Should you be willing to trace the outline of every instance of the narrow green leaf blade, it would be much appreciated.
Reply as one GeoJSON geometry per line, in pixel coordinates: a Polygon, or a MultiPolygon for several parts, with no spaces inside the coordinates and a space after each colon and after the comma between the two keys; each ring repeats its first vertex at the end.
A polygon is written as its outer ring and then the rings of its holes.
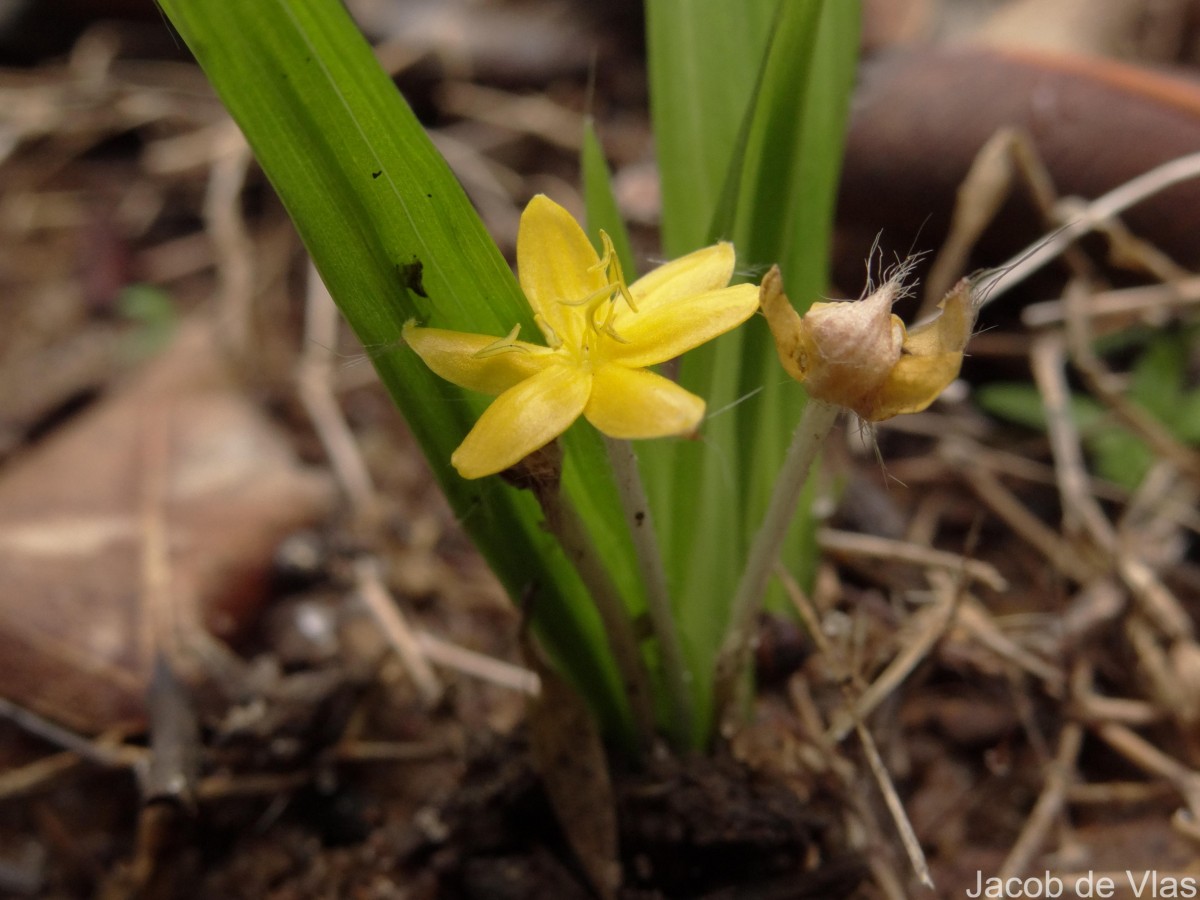
{"type": "MultiPolygon", "coordinates": [[[[527,334],[537,334],[531,314],[507,266],[451,172],[337,0],[265,0],[232,4],[217,0],[162,0],[161,4],[246,135],[258,159],[287,208],[330,291],[365,347],[393,345],[405,320],[414,317],[441,327],[501,336],[519,322],[527,334]]],[[[532,498],[492,478],[468,482],[449,469],[449,456],[487,402],[434,377],[415,355],[403,348],[375,357],[376,368],[417,437],[459,517],[513,597],[531,595],[536,624],[576,684],[582,686],[609,728],[628,736],[630,719],[595,613],[572,568],[539,526],[541,517],[532,498]]],[[[587,477],[603,459],[600,442],[583,428],[568,433],[564,489],[591,520],[601,546],[619,538],[621,521],[610,481],[587,477]]]]}
{"type": "Polygon", "coordinates": [[[646,9],[650,96],[663,199],[662,232],[663,248],[668,256],[678,256],[703,245],[730,164],[739,129],[752,94],[778,0],[745,0],[736,4],[717,0],[647,0],[646,9]]]}
{"type": "Polygon", "coordinates": [[[586,215],[587,232],[597,250],[601,249],[600,230],[605,231],[609,235],[628,281],[632,282],[639,275],[634,264],[634,258],[627,227],[620,213],[613,189],[611,175],[593,120],[589,117],[585,122],[581,159],[581,169],[586,215]]]}
{"type": "MultiPolygon", "coordinates": [[[[734,240],[743,278],[779,261],[792,300],[805,307],[826,289],[830,235],[848,103],[857,56],[859,7],[848,0],[802,0],[744,5],[650,2],[648,8],[652,101],[663,186],[665,243],[674,255],[721,236],[734,240]]],[[[712,660],[728,620],[728,607],[751,538],[767,506],[775,477],[804,402],[803,391],[783,373],[764,322],[755,321],[685,357],[679,381],[708,400],[709,413],[700,442],[645,447],[641,454],[654,483],[653,503],[660,521],[673,514],[659,527],[679,604],[681,627],[699,679],[697,691],[708,703],[712,660]]],[[[801,514],[784,554],[790,568],[803,570],[813,563],[812,519],[801,514]]]]}

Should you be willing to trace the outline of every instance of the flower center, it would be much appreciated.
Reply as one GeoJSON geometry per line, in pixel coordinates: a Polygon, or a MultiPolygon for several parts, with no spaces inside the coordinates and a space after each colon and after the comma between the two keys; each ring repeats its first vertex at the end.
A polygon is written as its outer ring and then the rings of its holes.
{"type": "MultiPolygon", "coordinates": [[[[581,307],[588,331],[596,336],[605,335],[620,343],[628,343],[615,329],[614,324],[620,301],[624,300],[631,312],[637,313],[637,307],[627,286],[619,258],[609,235],[601,229],[603,254],[598,262],[588,271],[601,271],[606,279],[604,285],[582,299],[559,302],[572,307],[581,307]]],[[[583,349],[586,355],[589,341],[585,334],[583,349]]]]}
{"type": "MultiPolygon", "coordinates": [[[[571,348],[580,365],[590,366],[592,351],[596,349],[602,335],[621,343],[628,343],[614,328],[620,301],[624,300],[633,314],[638,312],[636,304],[627,286],[620,261],[610,236],[601,229],[603,253],[598,262],[587,271],[601,271],[605,280],[602,286],[581,299],[559,301],[562,305],[579,309],[586,325],[578,347],[571,348]]],[[[485,358],[507,352],[528,352],[515,342],[520,328],[517,324],[508,335],[473,354],[475,358],[485,358]]],[[[563,340],[540,315],[536,318],[552,349],[557,350],[563,346],[563,340]]]]}

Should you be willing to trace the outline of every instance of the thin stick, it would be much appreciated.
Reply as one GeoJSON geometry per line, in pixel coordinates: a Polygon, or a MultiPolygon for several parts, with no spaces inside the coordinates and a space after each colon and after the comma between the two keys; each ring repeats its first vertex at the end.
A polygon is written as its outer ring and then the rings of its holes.
{"type": "Polygon", "coordinates": [[[677,748],[687,747],[693,728],[693,712],[691,700],[692,675],[684,656],[676,627],[667,579],[648,501],[640,474],[636,456],[630,443],[605,436],[604,440],[628,526],[633,540],[639,572],[646,591],[650,622],[661,652],[663,672],[672,707],[674,736],[677,748]]]}
{"type": "Polygon", "coordinates": [[[830,553],[908,563],[944,570],[961,571],[970,579],[981,583],[995,591],[1005,591],[1008,586],[1006,581],[995,567],[983,561],[963,558],[961,555],[905,541],[826,528],[820,528],[817,534],[818,543],[823,550],[830,553]]]}
{"type": "Polygon", "coordinates": [[[1019,536],[1048,560],[1060,573],[1081,584],[1088,583],[1101,572],[1097,564],[1080,556],[1075,548],[1031,512],[988,470],[972,460],[970,448],[955,441],[948,441],[940,448],[943,458],[953,465],[985,504],[1019,536]]]}
{"type": "Polygon", "coordinates": [[[307,273],[307,288],[305,322],[305,343],[297,375],[298,393],[329,459],[334,473],[356,513],[368,520],[372,519],[378,507],[377,494],[368,469],[333,391],[333,348],[337,342],[338,314],[336,306],[315,268],[310,264],[307,273]]]}
{"type": "Polygon", "coordinates": [[[881,792],[914,872],[921,884],[930,889],[935,888],[923,849],[888,773],[872,736],[861,720],[855,720],[854,727],[869,767],[881,792]]]}
{"type": "Polygon", "coordinates": [[[1200,774],[1169,756],[1125,726],[1110,722],[1094,727],[1094,733],[1113,749],[1148,774],[1158,777],[1171,784],[1184,800],[1194,820],[1200,813],[1200,774]]]}
{"type": "Polygon", "coordinates": [[[1025,250],[981,280],[976,289],[986,305],[1042,268],[1061,253],[1078,238],[1092,230],[1098,225],[1148,197],[1180,182],[1200,176],[1200,153],[1194,153],[1165,163],[1127,182],[1088,204],[1076,219],[1030,249],[1025,250]]]}
{"type": "Polygon", "coordinates": [[[948,590],[942,591],[936,604],[925,609],[913,617],[899,642],[901,649],[879,676],[842,710],[832,716],[827,738],[835,742],[841,742],[857,724],[870,715],[911,673],[946,632],[959,609],[961,597],[961,584],[951,584],[948,590]]]}
{"type": "MultiPolygon", "coordinates": [[[[1140,286],[1094,293],[1088,299],[1088,313],[1098,331],[1105,332],[1125,325],[1129,319],[1135,317],[1143,319],[1153,316],[1155,321],[1161,321],[1189,306],[1200,304],[1200,276],[1193,276],[1173,283],[1140,286]]],[[[1066,303],[1061,299],[1029,304],[1021,310],[1021,321],[1029,330],[1062,324],[1067,320],[1066,303]]]]}
{"type": "Polygon", "coordinates": [[[418,645],[426,657],[433,663],[502,687],[509,688],[528,695],[536,695],[539,690],[539,678],[533,671],[452,643],[425,631],[415,629],[414,633],[418,645]]]}
{"type": "Polygon", "coordinates": [[[412,679],[422,702],[426,707],[432,707],[441,699],[442,686],[421,649],[417,639],[384,583],[377,559],[363,556],[354,562],[354,574],[359,594],[399,657],[401,662],[412,679]]]}
{"type": "Polygon", "coordinates": [[[101,740],[93,740],[82,736],[35,713],[0,697],[0,718],[6,719],[25,731],[38,737],[47,742],[71,752],[83,759],[104,767],[130,767],[142,764],[147,754],[145,749],[123,744],[113,745],[101,740]]]}
{"type": "Polygon", "coordinates": [[[753,543],[733,600],[729,627],[716,660],[714,692],[718,722],[725,722],[732,715],[739,682],[749,662],[756,616],[781,547],[793,520],[796,508],[811,468],[826,437],[837,418],[839,407],[809,398],[776,481],[773,496],[753,543]]]}
{"type": "Polygon", "coordinates": [[[1072,781],[1084,734],[1082,726],[1076,722],[1068,722],[1063,727],[1055,757],[1048,766],[1043,789],[1018,838],[1010,850],[998,873],[1002,879],[1023,875],[1028,869],[1034,855],[1044,843],[1047,835],[1065,808],[1068,788],[1072,781]]]}
{"type": "Polygon", "coordinates": [[[1114,529],[1088,488],[1089,481],[1079,435],[1070,411],[1070,394],[1065,372],[1065,341],[1060,334],[1045,334],[1034,339],[1030,355],[1032,372],[1041,394],[1051,449],[1055,464],[1064,521],[1068,531],[1086,534],[1098,547],[1111,548],[1115,545],[1114,529]]]}
{"type": "Polygon", "coordinates": [[[1092,296],[1087,286],[1080,282],[1075,282],[1067,286],[1063,301],[1067,316],[1067,343],[1070,356],[1086,387],[1104,403],[1126,427],[1130,429],[1152,448],[1158,457],[1167,461],[1200,486],[1200,455],[1176,438],[1165,424],[1113,386],[1113,376],[1094,349],[1089,307],[1092,296]]]}

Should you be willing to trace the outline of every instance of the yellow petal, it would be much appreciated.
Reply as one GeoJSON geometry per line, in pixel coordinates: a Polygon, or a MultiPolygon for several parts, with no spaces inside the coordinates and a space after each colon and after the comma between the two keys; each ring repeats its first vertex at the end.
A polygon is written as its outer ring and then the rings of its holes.
{"type": "Polygon", "coordinates": [[[783,291],[780,269],[776,264],[765,274],[760,286],[760,306],[769,326],[781,363],[790,376],[800,382],[807,378],[808,353],[804,345],[804,330],[802,319],[783,291]]]}
{"type": "Polygon", "coordinates": [[[713,291],[726,286],[733,273],[735,261],[733,244],[723,242],[697,251],[658,267],[633,283],[629,288],[638,309],[644,311],[681,297],[713,291]]]}
{"type": "Polygon", "coordinates": [[[582,229],[566,210],[543,195],[537,195],[527,204],[520,221],[517,245],[517,264],[519,281],[544,331],[551,329],[545,335],[548,343],[553,347],[558,339],[569,345],[577,345],[582,339],[585,322],[582,308],[563,304],[583,302],[606,285],[605,273],[599,268],[599,257],[582,229]]]}
{"type": "Polygon", "coordinates": [[[605,351],[607,358],[627,366],[640,367],[656,364],[675,357],[744,323],[758,309],[759,291],[757,286],[744,284],[695,295],[680,295],[665,300],[655,307],[616,317],[615,328],[625,342],[608,344],[605,351]]]}
{"type": "Polygon", "coordinates": [[[583,414],[597,429],[611,437],[626,439],[638,439],[687,434],[696,429],[704,414],[705,402],[668,379],[646,370],[625,368],[619,365],[605,365],[595,370],[591,395],[583,414]]]}
{"type": "Polygon", "coordinates": [[[899,415],[919,412],[927,408],[958,375],[963,357],[961,352],[924,356],[902,356],[878,392],[854,410],[866,421],[880,421],[899,415]]]}
{"type": "Polygon", "coordinates": [[[909,331],[903,342],[903,353],[877,394],[858,411],[863,418],[872,421],[880,421],[901,414],[921,412],[959,375],[964,349],[974,327],[975,311],[973,307],[970,282],[964,279],[951,290],[939,305],[941,312],[933,320],[909,331]]]}
{"type": "Polygon", "coordinates": [[[460,386],[486,394],[497,395],[546,368],[555,355],[547,347],[514,340],[511,349],[477,355],[498,343],[495,337],[431,328],[416,327],[410,320],[402,329],[402,338],[437,375],[460,386]]]}
{"type": "Polygon", "coordinates": [[[474,479],[499,472],[515,464],[565,431],[583,410],[591,391],[592,377],[576,366],[551,365],[503,393],[488,407],[450,459],[463,478],[474,479]]]}
{"type": "Polygon", "coordinates": [[[926,356],[964,351],[974,327],[975,317],[970,283],[968,279],[961,279],[937,306],[942,311],[932,320],[909,331],[904,343],[904,351],[912,355],[926,356]]]}

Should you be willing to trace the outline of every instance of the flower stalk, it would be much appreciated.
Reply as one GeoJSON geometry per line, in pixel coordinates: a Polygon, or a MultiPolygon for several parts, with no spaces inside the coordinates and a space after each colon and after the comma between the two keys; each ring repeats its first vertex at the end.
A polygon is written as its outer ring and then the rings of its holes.
{"type": "Polygon", "coordinates": [[[841,408],[849,409],[865,421],[874,422],[926,409],[958,374],[978,308],[969,282],[964,279],[942,299],[937,317],[910,330],[890,311],[894,302],[908,291],[905,282],[912,262],[897,265],[879,288],[859,301],[817,302],[801,317],[785,295],[777,265],[761,281],[759,300],[785,371],[806,386],[809,398],[778,478],[769,508],[752,545],[748,561],[734,596],[729,628],[717,658],[714,689],[718,723],[731,723],[739,707],[738,689],[748,666],[757,612],[813,463],[841,408]]]}
{"type": "Polygon", "coordinates": [[[769,579],[790,526],[813,464],[840,411],[838,406],[810,398],[806,405],[782,465],[768,509],[755,537],[732,603],[730,623],[715,663],[714,698],[718,724],[732,721],[739,704],[739,685],[743,684],[752,651],[756,620],[769,579]]]}
{"type": "Polygon", "coordinates": [[[669,724],[676,747],[687,747],[692,734],[694,713],[692,705],[691,676],[678,634],[667,579],[647,497],[641,477],[636,456],[630,442],[607,437],[604,440],[628,526],[633,540],[639,573],[645,587],[650,624],[660,651],[663,676],[672,718],[669,724]]]}
{"type": "Polygon", "coordinates": [[[536,497],[545,517],[545,527],[556,539],[588,590],[602,623],[633,717],[640,749],[645,750],[652,745],[655,732],[655,716],[649,676],[632,623],[619,591],[577,510],[564,497],[560,489],[561,447],[556,441],[537,451],[503,473],[505,478],[516,487],[528,489],[536,497]]]}

